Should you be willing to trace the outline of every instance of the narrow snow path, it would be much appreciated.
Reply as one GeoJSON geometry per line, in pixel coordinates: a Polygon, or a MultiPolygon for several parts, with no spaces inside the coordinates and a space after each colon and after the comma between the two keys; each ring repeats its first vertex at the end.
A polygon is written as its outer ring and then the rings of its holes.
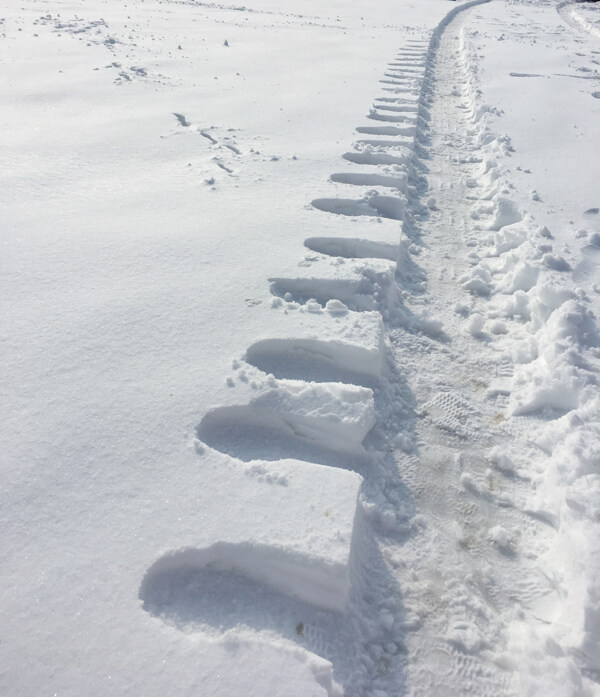
{"type": "MultiPolygon", "coordinates": [[[[489,144],[499,157],[509,145],[501,139],[483,138],[478,122],[488,106],[478,112],[477,96],[471,83],[463,29],[471,20],[468,12],[454,19],[442,34],[424,94],[431,93],[417,140],[415,196],[412,201],[413,223],[405,222],[404,231],[415,241],[411,249],[426,281],[422,284],[405,284],[407,309],[420,323],[421,333],[397,329],[389,332],[396,356],[416,403],[415,452],[408,438],[395,453],[398,468],[412,496],[422,530],[410,533],[401,545],[389,543],[384,556],[396,567],[406,615],[412,618],[414,631],[407,633],[407,694],[420,696],[553,694],[557,678],[565,695],[589,694],[582,680],[588,658],[572,659],[545,631],[558,617],[568,587],[557,580],[542,559],[557,538],[552,516],[531,506],[533,462],[545,469],[547,457],[532,441],[556,415],[541,397],[542,413],[511,419],[511,387],[514,366],[502,337],[508,333],[523,337],[533,329],[508,321],[491,296],[494,283],[482,260],[482,245],[495,233],[495,256],[519,247],[534,231],[522,235],[518,226],[532,224],[509,197],[511,187],[493,186],[499,159],[490,156],[489,144]]],[[[534,288],[537,270],[528,285],[534,288]]],[[[518,284],[509,293],[519,295],[518,284]]]]}
{"type": "Polygon", "coordinates": [[[424,293],[412,293],[408,308],[422,319],[423,334],[394,330],[391,336],[397,360],[403,367],[417,404],[416,455],[396,452],[397,464],[413,495],[424,529],[408,538],[396,555],[409,614],[419,618],[417,631],[408,635],[408,694],[426,696],[466,694],[483,695],[510,695],[509,674],[495,663],[491,648],[497,649],[503,628],[503,613],[512,612],[509,601],[528,592],[532,597],[543,596],[552,590],[532,573],[521,578],[522,587],[508,587],[516,564],[515,539],[494,540],[494,529],[513,529],[532,524],[510,506],[516,482],[491,471],[486,456],[491,447],[512,438],[505,427],[501,407],[485,398],[489,375],[510,375],[510,367],[476,338],[464,333],[464,320],[455,311],[456,304],[470,305],[470,297],[456,281],[469,267],[467,187],[474,165],[466,161],[468,121],[460,62],[460,28],[465,19],[456,18],[442,35],[432,73],[429,120],[418,165],[427,174],[431,210],[416,218],[412,232],[419,253],[416,259],[426,278],[424,293]]]}

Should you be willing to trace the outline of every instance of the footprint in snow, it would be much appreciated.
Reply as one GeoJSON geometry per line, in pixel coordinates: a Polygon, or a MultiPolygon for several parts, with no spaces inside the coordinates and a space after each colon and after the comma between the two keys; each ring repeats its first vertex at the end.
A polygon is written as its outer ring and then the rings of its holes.
{"type": "MultiPolygon", "coordinates": [[[[262,572],[253,568],[244,569],[244,559],[251,556],[248,551],[261,555],[259,549],[249,550],[243,545],[219,543],[207,549],[186,549],[171,553],[157,560],[147,572],[140,586],[139,595],[143,609],[151,615],[187,634],[197,633],[212,637],[225,637],[234,631],[237,639],[272,641],[273,634],[300,645],[311,652],[329,659],[334,658],[344,646],[335,646],[348,632],[348,620],[345,614],[316,606],[283,591],[259,578],[262,572]]],[[[277,566],[277,551],[264,548],[264,567],[277,566]]]]}

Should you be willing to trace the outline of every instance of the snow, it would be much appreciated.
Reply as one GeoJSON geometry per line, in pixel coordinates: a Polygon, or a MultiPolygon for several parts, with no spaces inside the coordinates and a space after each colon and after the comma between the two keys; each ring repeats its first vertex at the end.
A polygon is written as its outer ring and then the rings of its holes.
{"type": "Polygon", "coordinates": [[[1,492],[3,579],[2,695],[139,695],[429,697],[575,697],[600,695],[600,397],[600,280],[600,160],[600,4],[592,2],[399,0],[336,2],[254,0],[244,5],[194,2],[86,0],[7,0],[0,18],[3,108],[1,330],[3,382],[1,492]]]}

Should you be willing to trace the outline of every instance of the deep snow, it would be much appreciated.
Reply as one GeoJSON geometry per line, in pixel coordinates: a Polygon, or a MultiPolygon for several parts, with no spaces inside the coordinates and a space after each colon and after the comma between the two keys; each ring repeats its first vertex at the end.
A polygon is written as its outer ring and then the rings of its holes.
{"type": "Polygon", "coordinates": [[[244,6],[194,2],[9,1],[0,23],[2,74],[2,340],[5,392],[2,423],[3,632],[0,689],[4,695],[423,695],[575,696],[600,694],[599,429],[600,182],[600,5],[517,0],[449,4],[446,0],[317,3],[256,0],[244,6]]]}

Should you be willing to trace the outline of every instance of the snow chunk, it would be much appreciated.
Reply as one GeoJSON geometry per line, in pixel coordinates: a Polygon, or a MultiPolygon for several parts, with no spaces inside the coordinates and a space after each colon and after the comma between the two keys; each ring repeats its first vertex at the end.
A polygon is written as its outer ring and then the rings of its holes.
{"type": "Polygon", "coordinates": [[[505,323],[501,321],[497,320],[488,323],[487,328],[490,333],[495,335],[499,335],[506,334],[508,331],[505,323]]]}
{"type": "Polygon", "coordinates": [[[488,538],[499,547],[502,551],[506,551],[510,549],[510,541],[508,532],[501,526],[499,525],[490,529],[488,533],[488,538]]]}
{"type": "Polygon", "coordinates": [[[326,304],[325,309],[332,315],[344,315],[348,313],[348,307],[343,303],[339,300],[335,299],[330,299],[326,304]]]}
{"type": "Polygon", "coordinates": [[[397,264],[386,259],[346,259],[318,258],[307,268],[302,268],[302,273],[296,272],[285,277],[269,278],[272,294],[300,302],[305,302],[311,298],[324,305],[330,300],[335,299],[341,301],[349,308],[357,311],[374,310],[378,308],[392,308],[400,306],[400,302],[394,281],[397,264]]]}
{"type": "Polygon", "coordinates": [[[479,313],[474,313],[470,318],[467,324],[467,329],[471,335],[477,338],[481,336],[485,324],[485,320],[483,316],[479,313]]]}
{"type": "Polygon", "coordinates": [[[443,333],[443,323],[441,320],[430,315],[428,311],[424,311],[419,317],[419,325],[421,329],[426,335],[434,337],[443,333]]]}
{"type": "Polygon", "coordinates": [[[519,222],[523,219],[523,214],[517,204],[511,200],[502,196],[498,196],[495,201],[495,206],[494,217],[489,226],[489,230],[499,230],[504,227],[519,222]]]}
{"type": "Polygon", "coordinates": [[[509,405],[510,413],[517,415],[545,408],[564,410],[570,410],[578,407],[592,391],[595,380],[583,355],[585,349],[598,346],[600,339],[594,316],[585,306],[574,300],[568,300],[552,313],[547,323],[537,334],[538,356],[533,362],[516,370],[513,380],[513,390],[509,405]]]}
{"type": "Polygon", "coordinates": [[[571,268],[568,262],[562,257],[558,255],[550,253],[545,253],[542,258],[542,262],[549,268],[556,271],[569,271],[571,268]]]}
{"type": "Polygon", "coordinates": [[[358,455],[365,454],[362,441],[376,422],[372,389],[338,383],[307,383],[299,381],[283,380],[276,381],[273,387],[264,386],[258,395],[253,397],[247,405],[224,406],[213,409],[203,418],[197,429],[198,438],[209,445],[216,447],[240,447],[245,439],[252,442],[256,431],[275,434],[280,438],[303,442],[337,452],[358,455]]]}
{"type": "Polygon", "coordinates": [[[539,269],[533,266],[528,261],[521,261],[516,264],[513,271],[507,275],[500,287],[500,290],[505,293],[513,293],[520,290],[527,292],[533,288],[537,282],[539,273],[539,269]]]}
{"type": "Polygon", "coordinates": [[[464,289],[476,295],[485,296],[490,295],[493,286],[491,274],[484,264],[480,264],[468,273],[463,275],[459,280],[464,289]]]}
{"type": "Polygon", "coordinates": [[[493,234],[494,242],[493,255],[497,256],[518,247],[528,239],[529,233],[528,227],[520,222],[512,225],[506,225],[493,234]]]}
{"type": "Polygon", "coordinates": [[[487,458],[496,468],[506,473],[512,473],[515,469],[514,465],[511,459],[503,452],[502,448],[495,446],[489,451],[487,458]]]}
{"type": "Polygon", "coordinates": [[[267,373],[271,373],[277,377],[295,377],[300,374],[309,375],[315,371],[331,382],[339,380],[346,374],[380,377],[382,371],[383,359],[383,325],[380,313],[370,312],[352,313],[340,300],[329,300],[325,307],[327,312],[314,317],[308,314],[289,316],[281,315],[281,322],[273,321],[271,337],[254,342],[246,352],[245,361],[267,373]]]}

